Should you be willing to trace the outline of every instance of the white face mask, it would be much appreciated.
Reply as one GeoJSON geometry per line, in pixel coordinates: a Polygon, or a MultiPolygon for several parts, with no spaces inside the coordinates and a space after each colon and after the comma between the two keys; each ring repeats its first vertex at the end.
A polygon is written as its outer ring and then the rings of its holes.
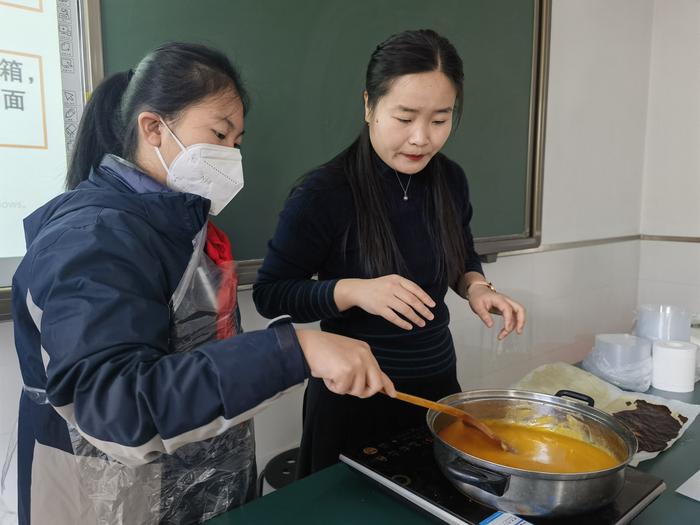
{"type": "Polygon", "coordinates": [[[167,186],[174,190],[198,195],[211,201],[210,215],[217,215],[234,197],[243,188],[244,184],[241,153],[239,149],[225,146],[202,143],[185,147],[165,123],[161,121],[173,137],[182,150],[168,168],[157,146],[154,148],[159,159],[167,173],[167,186]]]}

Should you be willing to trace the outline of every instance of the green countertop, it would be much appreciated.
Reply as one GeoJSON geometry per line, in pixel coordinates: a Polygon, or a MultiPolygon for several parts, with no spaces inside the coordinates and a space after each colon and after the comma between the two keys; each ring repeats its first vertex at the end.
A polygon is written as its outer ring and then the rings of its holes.
{"type": "MultiPolygon", "coordinates": [[[[338,464],[209,521],[206,525],[277,524],[355,524],[412,525],[435,524],[435,520],[386,494],[376,487],[374,483],[362,477],[344,464],[338,464]]],[[[663,479],[667,486],[666,491],[662,494],[633,521],[634,525],[659,525],[675,523],[700,524],[700,503],[675,492],[676,488],[700,469],[700,418],[699,416],[672,448],[653,459],[640,464],[639,469],[663,479]]],[[[700,382],[691,394],[673,394],[652,389],[647,393],[700,405],[700,382]]]]}
{"type": "Polygon", "coordinates": [[[388,525],[420,525],[437,523],[421,513],[400,502],[381,491],[371,482],[363,478],[344,464],[338,464],[299,481],[207,522],[206,525],[259,525],[290,524],[321,525],[337,524],[348,525],[356,524],[369,525],[377,524],[388,525]]]}

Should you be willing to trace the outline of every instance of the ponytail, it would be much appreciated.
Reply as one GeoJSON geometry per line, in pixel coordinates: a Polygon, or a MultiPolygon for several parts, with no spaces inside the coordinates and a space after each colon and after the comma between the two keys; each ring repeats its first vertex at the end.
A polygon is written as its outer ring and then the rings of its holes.
{"type": "Polygon", "coordinates": [[[120,112],[120,104],[122,96],[129,82],[129,72],[120,72],[112,75],[99,84],[93,93],[84,110],[68,168],[66,179],[66,189],[72,190],[82,181],[87,179],[91,170],[97,167],[105,154],[110,153],[121,155],[122,145],[121,141],[122,131],[120,112]]]}

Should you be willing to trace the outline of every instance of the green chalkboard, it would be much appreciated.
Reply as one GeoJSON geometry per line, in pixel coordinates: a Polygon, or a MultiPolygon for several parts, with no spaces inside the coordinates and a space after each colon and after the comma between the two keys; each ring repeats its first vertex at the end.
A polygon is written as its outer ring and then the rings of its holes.
{"type": "Polygon", "coordinates": [[[168,40],[193,41],[208,44],[225,51],[241,70],[253,102],[247,120],[243,153],[246,187],[216,221],[231,235],[237,260],[262,259],[287,192],[300,175],[334,156],[355,138],[363,123],[362,89],[366,64],[376,45],[390,35],[405,29],[431,28],[448,37],[458,49],[465,63],[465,106],[461,124],[449,140],[444,152],[465,168],[472,190],[475,213],[472,229],[481,240],[513,239],[521,241],[533,238],[533,207],[536,203],[533,164],[536,141],[537,94],[538,18],[542,3],[532,0],[273,0],[101,0],[104,65],[107,74],[133,67],[148,50],[168,40]]]}

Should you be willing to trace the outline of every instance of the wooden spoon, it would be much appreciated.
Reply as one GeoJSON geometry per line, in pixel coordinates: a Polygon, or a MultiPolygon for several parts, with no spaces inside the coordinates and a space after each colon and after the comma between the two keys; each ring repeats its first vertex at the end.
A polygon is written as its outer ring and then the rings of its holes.
{"type": "Polygon", "coordinates": [[[505,451],[513,453],[517,453],[514,448],[499,437],[486,425],[483,422],[460,409],[446,404],[436,402],[423,398],[405,393],[396,391],[396,398],[403,401],[419,406],[448,414],[461,419],[464,424],[475,428],[484,434],[490,440],[505,451]]]}

